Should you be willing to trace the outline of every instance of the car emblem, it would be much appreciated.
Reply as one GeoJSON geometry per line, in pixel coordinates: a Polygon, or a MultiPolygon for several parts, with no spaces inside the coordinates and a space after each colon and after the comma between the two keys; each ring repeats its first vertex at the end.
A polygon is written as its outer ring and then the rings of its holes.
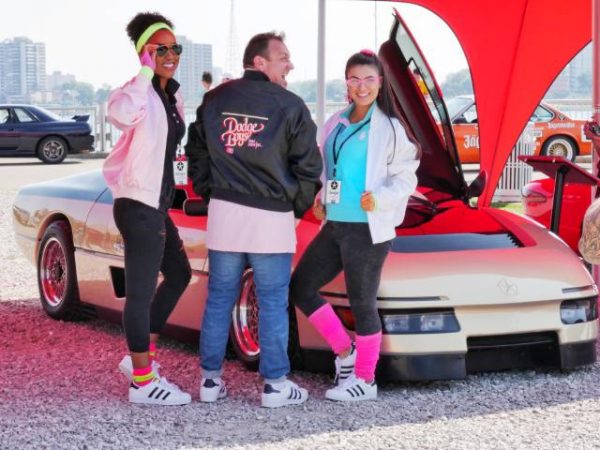
{"type": "Polygon", "coordinates": [[[499,281],[499,282],[497,286],[505,295],[512,297],[518,295],[518,288],[516,284],[504,278],[499,281]]]}

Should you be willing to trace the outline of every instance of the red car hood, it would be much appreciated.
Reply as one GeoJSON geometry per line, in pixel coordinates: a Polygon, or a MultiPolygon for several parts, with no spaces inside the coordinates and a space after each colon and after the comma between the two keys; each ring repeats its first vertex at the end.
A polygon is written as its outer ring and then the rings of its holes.
{"type": "MultiPolygon", "coordinates": [[[[445,21],[456,35],[464,51],[470,68],[477,105],[479,121],[481,168],[489,174],[486,188],[478,200],[481,207],[489,204],[509,154],[532,113],[553,81],[567,64],[591,39],[591,0],[513,0],[500,2],[489,0],[403,0],[429,9],[445,21]]],[[[460,182],[455,176],[451,181],[452,189],[457,188],[460,182]]]]}

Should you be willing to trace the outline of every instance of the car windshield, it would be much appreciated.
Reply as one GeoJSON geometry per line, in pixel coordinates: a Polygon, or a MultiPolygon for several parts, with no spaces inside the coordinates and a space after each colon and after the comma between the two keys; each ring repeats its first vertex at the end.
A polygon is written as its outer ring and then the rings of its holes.
{"type": "Polygon", "coordinates": [[[460,111],[467,107],[473,101],[469,98],[465,97],[453,97],[446,101],[446,105],[448,112],[450,118],[453,119],[458,113],[460,111]]]}

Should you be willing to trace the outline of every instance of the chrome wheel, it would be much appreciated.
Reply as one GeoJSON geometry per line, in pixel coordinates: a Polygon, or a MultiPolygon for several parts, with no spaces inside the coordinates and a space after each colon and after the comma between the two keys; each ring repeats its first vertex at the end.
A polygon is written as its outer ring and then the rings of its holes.
{"type": "Polygon", "coordinates": [[[47,137],[40,142],[39,146],[38,155],[39,159],[46,163],[52,164],[56,164],[62,162],[66,158],[67,154],[67,144],[62,138],[58,137],[47,137]]]}
{"type": "Polygon", "coordinates": [[[575,157],[577,152],[575,147],[573,143],[569,138],[563,137],[555,137],[548,140],[544,145],[544,154],[548,156],[560,156],[572,161],[573,161],[575,157]]]}
{"type": "Polygon", "coordinates": [[[67,264],[64,250],[61,243],[54,237],[47,240],[42,251],[42,255],[40,265],[40,279],[43,295],[46,302],[53,307],[58,307],[64,301],[68,274],[67,264]]]}
{"type": "Polygon", "coordinates": [[[258,332],[259,316],[258,300],[252,272],[249,270],[243,274],[240,296],[232,312],[232,335],[234,347],[240,358],[246,362],[251,362],[259,357],[260,350],[258,332]]]}

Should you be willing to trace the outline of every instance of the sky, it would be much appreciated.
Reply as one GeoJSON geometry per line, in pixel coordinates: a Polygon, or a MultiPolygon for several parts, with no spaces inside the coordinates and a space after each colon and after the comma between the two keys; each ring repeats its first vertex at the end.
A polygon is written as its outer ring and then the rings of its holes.
{"type": "MultiPolygon", "coordinates": [[[[176,26],[176,34],[185,36],[195,42],[213,44],[213,65],[224,67],[226,59],[231,0],[87,0],[19,0],[10,2],[10,6],[2,10],[0,33],[0,41],[21,35],[46,44],[46,62],[47,72],[59,71],[75,75],[77,80],[91,83],[97,88],[106,84],[115,87],[130,79],[140,67],[133,48],[125,32],[125,25],[139,11],[157,11],[169,18],[176,26]]],[[[397,8],[416,38],[440,83],[448,74],[467,67],[464,55],[454,35],[439,18],[421,7],[393,2],[369,2],[353,0],[326,0],[326,79],[342,78],[346,59],[353,53],[364,48],[376,48],[387,39],[392,23],[393,7],[397,8]]],[[[257,33],[271,30],[284,31],[295,69],[287,78],[290,82],[316,78],[318,0],[235,0],[235,29],[240,56],[250,37],[257,33]]]]}

